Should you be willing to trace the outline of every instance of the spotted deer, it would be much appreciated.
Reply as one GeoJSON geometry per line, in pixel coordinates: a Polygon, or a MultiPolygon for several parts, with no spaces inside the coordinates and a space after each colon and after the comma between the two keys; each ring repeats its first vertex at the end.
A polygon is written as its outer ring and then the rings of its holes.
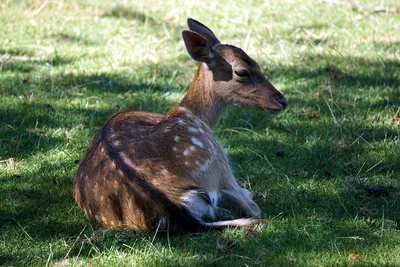
{"type": "Polygon", "coordinates": [[[182,35],[188,54],[200,64],[189,89],[179,106],[173,108],[165,115],[139,111],[128,111],[118,113],[109,119],[97,133],[88,148],[80,164],[74,183],[74,198],[90,220],[114,228],[125,228],[144,232],[156,229],[169,229],[179,231],[198,231],[210,229],[222,229],[226,227],[239,227],[253,224],[261,214],[261,210],[252,199],[252,194],[237,183],[224,150],[211,131],[219,120],[227,105],[232,104],[242,107],[259,109],[272,113],[278,113],[286,108],[287,100],[261,73],[259,65],[242,50],[234,46],[222,44],[210,29],[199,22],[189,18],[188,23],[189,30],[183,30],[182,35]],[[215,221],[215,217],[223,210],[220,206],[221,201],[229,202],[236,210],[239,219],[215,221]]]}

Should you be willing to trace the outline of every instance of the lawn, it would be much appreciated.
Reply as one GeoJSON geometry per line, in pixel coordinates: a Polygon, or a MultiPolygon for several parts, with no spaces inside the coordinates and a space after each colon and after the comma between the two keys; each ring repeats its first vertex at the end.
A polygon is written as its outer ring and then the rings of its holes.
{"type": "Polygon", "coordinates": [[[16,266],[71,265],[98,266],[196,266],[208,265],[247,266],[256,265],[265,266],[400,265],[400,6],[397,0],[357,1],[358,5],[350,6],[338,1],[309,0],[259,1],[196,1],[168,0],[162,1],[2,0],[0,7],[0,264],[16,266]],[[111,230],[89,223],[72,198],[72,185],[79,161],[96,131],[115,112],[130,109],[164,113],[181,100],[189,86],[198,65],[187,54],[180,33],[186,26],[186,20],[189,16],[199,20],[210,27],[222,41],[242,48],[258,62],[266,76],[288,99],[289,106],[286,112],[278,116],[232,107],[227,110],[215,130],[215,135],[225,145],[240,184],[252,191],[268,222],[264,226],[251,229],[181,235],[170,233],[137,234],[133,232],[111,230]],[[377,5],[388,9],[383,12],[371,12],[377,5]]]}

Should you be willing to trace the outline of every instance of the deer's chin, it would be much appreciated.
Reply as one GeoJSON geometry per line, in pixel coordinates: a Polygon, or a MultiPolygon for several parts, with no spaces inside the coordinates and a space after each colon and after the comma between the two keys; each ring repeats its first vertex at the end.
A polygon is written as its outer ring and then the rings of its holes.
{"type": "Polygon", "coordinates": [[[277,115],[283,112],[285,110],[283,109],[262,109],[267,113],[273,115],[277,115]]]}
{"type": "Polygon", "coordinates": [[[276,115],[281,113],[285,111],[285,109],[282,105],[281,107],[261,107],[261,109],[265,112],[269,114],[276,115]]]}

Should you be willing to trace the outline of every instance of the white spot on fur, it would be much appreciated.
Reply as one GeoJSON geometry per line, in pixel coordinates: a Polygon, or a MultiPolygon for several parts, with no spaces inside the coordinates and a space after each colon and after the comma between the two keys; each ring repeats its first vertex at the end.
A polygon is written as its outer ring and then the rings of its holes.
{"type": "Polygon", "coordinates": [[[209,146],[212,148],[214,148],[214,145],[212,141],[211,140],[210,138],[208,141],[209,142],[209,146]]]}
{"type": "Polygon", "coordinates": [[[192,137],[191,139],[192,143],[202,148],[203,148],[203,144],[200,140],[195,137],[192,137]]]}
{"type": "Polygon", "coordinates": [[[197,133],[200,131],[198,129],[193,127],[189,127],[188,130],[190,133],[197,133]]]}
{"type": "Polygon", "coordinates": [[[177,148],[175,146],[172,148],[174,152],[175,150],[176,152],[177,148]]]}
{"type": "Polygon", "coordinates": [[[212,159],[209,159],[198,169],[203,172],[204,171],[208,170],[208,169],[210,166],[212,162],[212,159]]]}
{"type": "Polygon", "coordinates": [[[168,133],[170,130],[170,128],[166,127],[163,131],[164,133],[168,133]]]}
{"type": "Polygon", "coordinates": [[[90,216],[92,216],[92,212],[90,208],[88,210],[90,216]]]}
{"type": "Polygon", "coordinates": [[[178,142],[180,138],[179,136],[175,136],[174,139],[175,142],[178,142]]]}
{"type": "Polygon", "coordinates": [[[118,221],[118,225],[121,226],[122,225],[122,221],[118,221]]]}
{"type": "Polygon", "coordinates": [[[184,126],[186,124],[182,119],[178,119],[178,124],[182,126],[184,126]]]}
{"type": "Polygon", "coordinates": [[[115,224],[113,220],[111,220],[110,224],[111,222],[111,225],[115,226],[115,224]]]}
{"type": "Polygon", "coordinates": [[[116,196],[118,196],[118,192],[115,191],[114,194],[116,196]]]}
{"type": "Polygon", "coordinates": [[[96,182],[93,187],[93,192],[96,197],[97,197],[99,192],[98,188],[98,184],[96,182]]]}
{"type": "Polygon", "coordinates": [[[102,147],[101,150],[102,153],[104,153],[104,147],[102,147]]]}
{"type": "Polygon", "coordinates": [[[120,141],[116,140],[114,141],[113,142],[114,147],[115,146],[119,146],[120,145],[120,141]]]}
{"type": "Polygon", "coordinates": [[[200,119],[196,119],[195,122],[198,126],[201,126],[202,125],[202,121],[200,119]]]}
{"type": "Polygon", "coordinates": [[[95,220],[98,221],[99,221],[99,216],[97,215],[95,215],[95,220]]]}
{"type": "Polygon", "coordinates": [[[116,163],[115,165],[114,161],[110,161],[109,167],[110,165],[110,170],[114,170],[116,167],[116,163]]]}
{"type": "Polygon", "coordinates": [[[192,118],[194,116],[192,114],[188,113],[186,113],[185,116],[189,118],[192,118]]]}
{"type": "Polygon", "coordinates": [[[104,196],[103,195],[100,197],[100,201],[103,201],[104,200],[104,196]]]}
{"type": "Polygon", "coordinates": [[[104,224],[107,224],[107,221],[105,217],[103,215],[102,217],[102,222],[103,220],[104,224]]]}
{"type": "Polygon", "coordinates": [[[168,170],[164,168],[160,168],[162,169],[160,170],[163,175],[167,175],[168,174],[168,170]]]}
{"type": "Polygon", "coordinates": [[[184,162],[185,166],[189,166],[191,164],[187,161],[184,162]]]}
{"type": "Polygon", "coordinates": [[[194,146],[190,146],[186,149],[185,150],[183,153],[185,156],[189,154],[190,151],[194,151],[195,149],[195,147],[194,146]]]}

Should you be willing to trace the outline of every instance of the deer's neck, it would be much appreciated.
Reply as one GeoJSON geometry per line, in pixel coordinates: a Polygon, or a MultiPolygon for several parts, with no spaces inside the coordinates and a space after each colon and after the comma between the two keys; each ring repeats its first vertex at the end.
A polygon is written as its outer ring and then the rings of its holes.
{"type": "Polygon", "coordinates": [[[198,117],[204,122],[212,129],[218,122],[221,116],[225,109],[225,104],[216,97],[213,93],[212,87],[215,83],[213,80],[212,74],[207,70],[207,67],[201,64],[198,69],[194,77],[191,85],[187,93],[182,101],[179,106],[189,109],[192,113],[198,117]]]}

